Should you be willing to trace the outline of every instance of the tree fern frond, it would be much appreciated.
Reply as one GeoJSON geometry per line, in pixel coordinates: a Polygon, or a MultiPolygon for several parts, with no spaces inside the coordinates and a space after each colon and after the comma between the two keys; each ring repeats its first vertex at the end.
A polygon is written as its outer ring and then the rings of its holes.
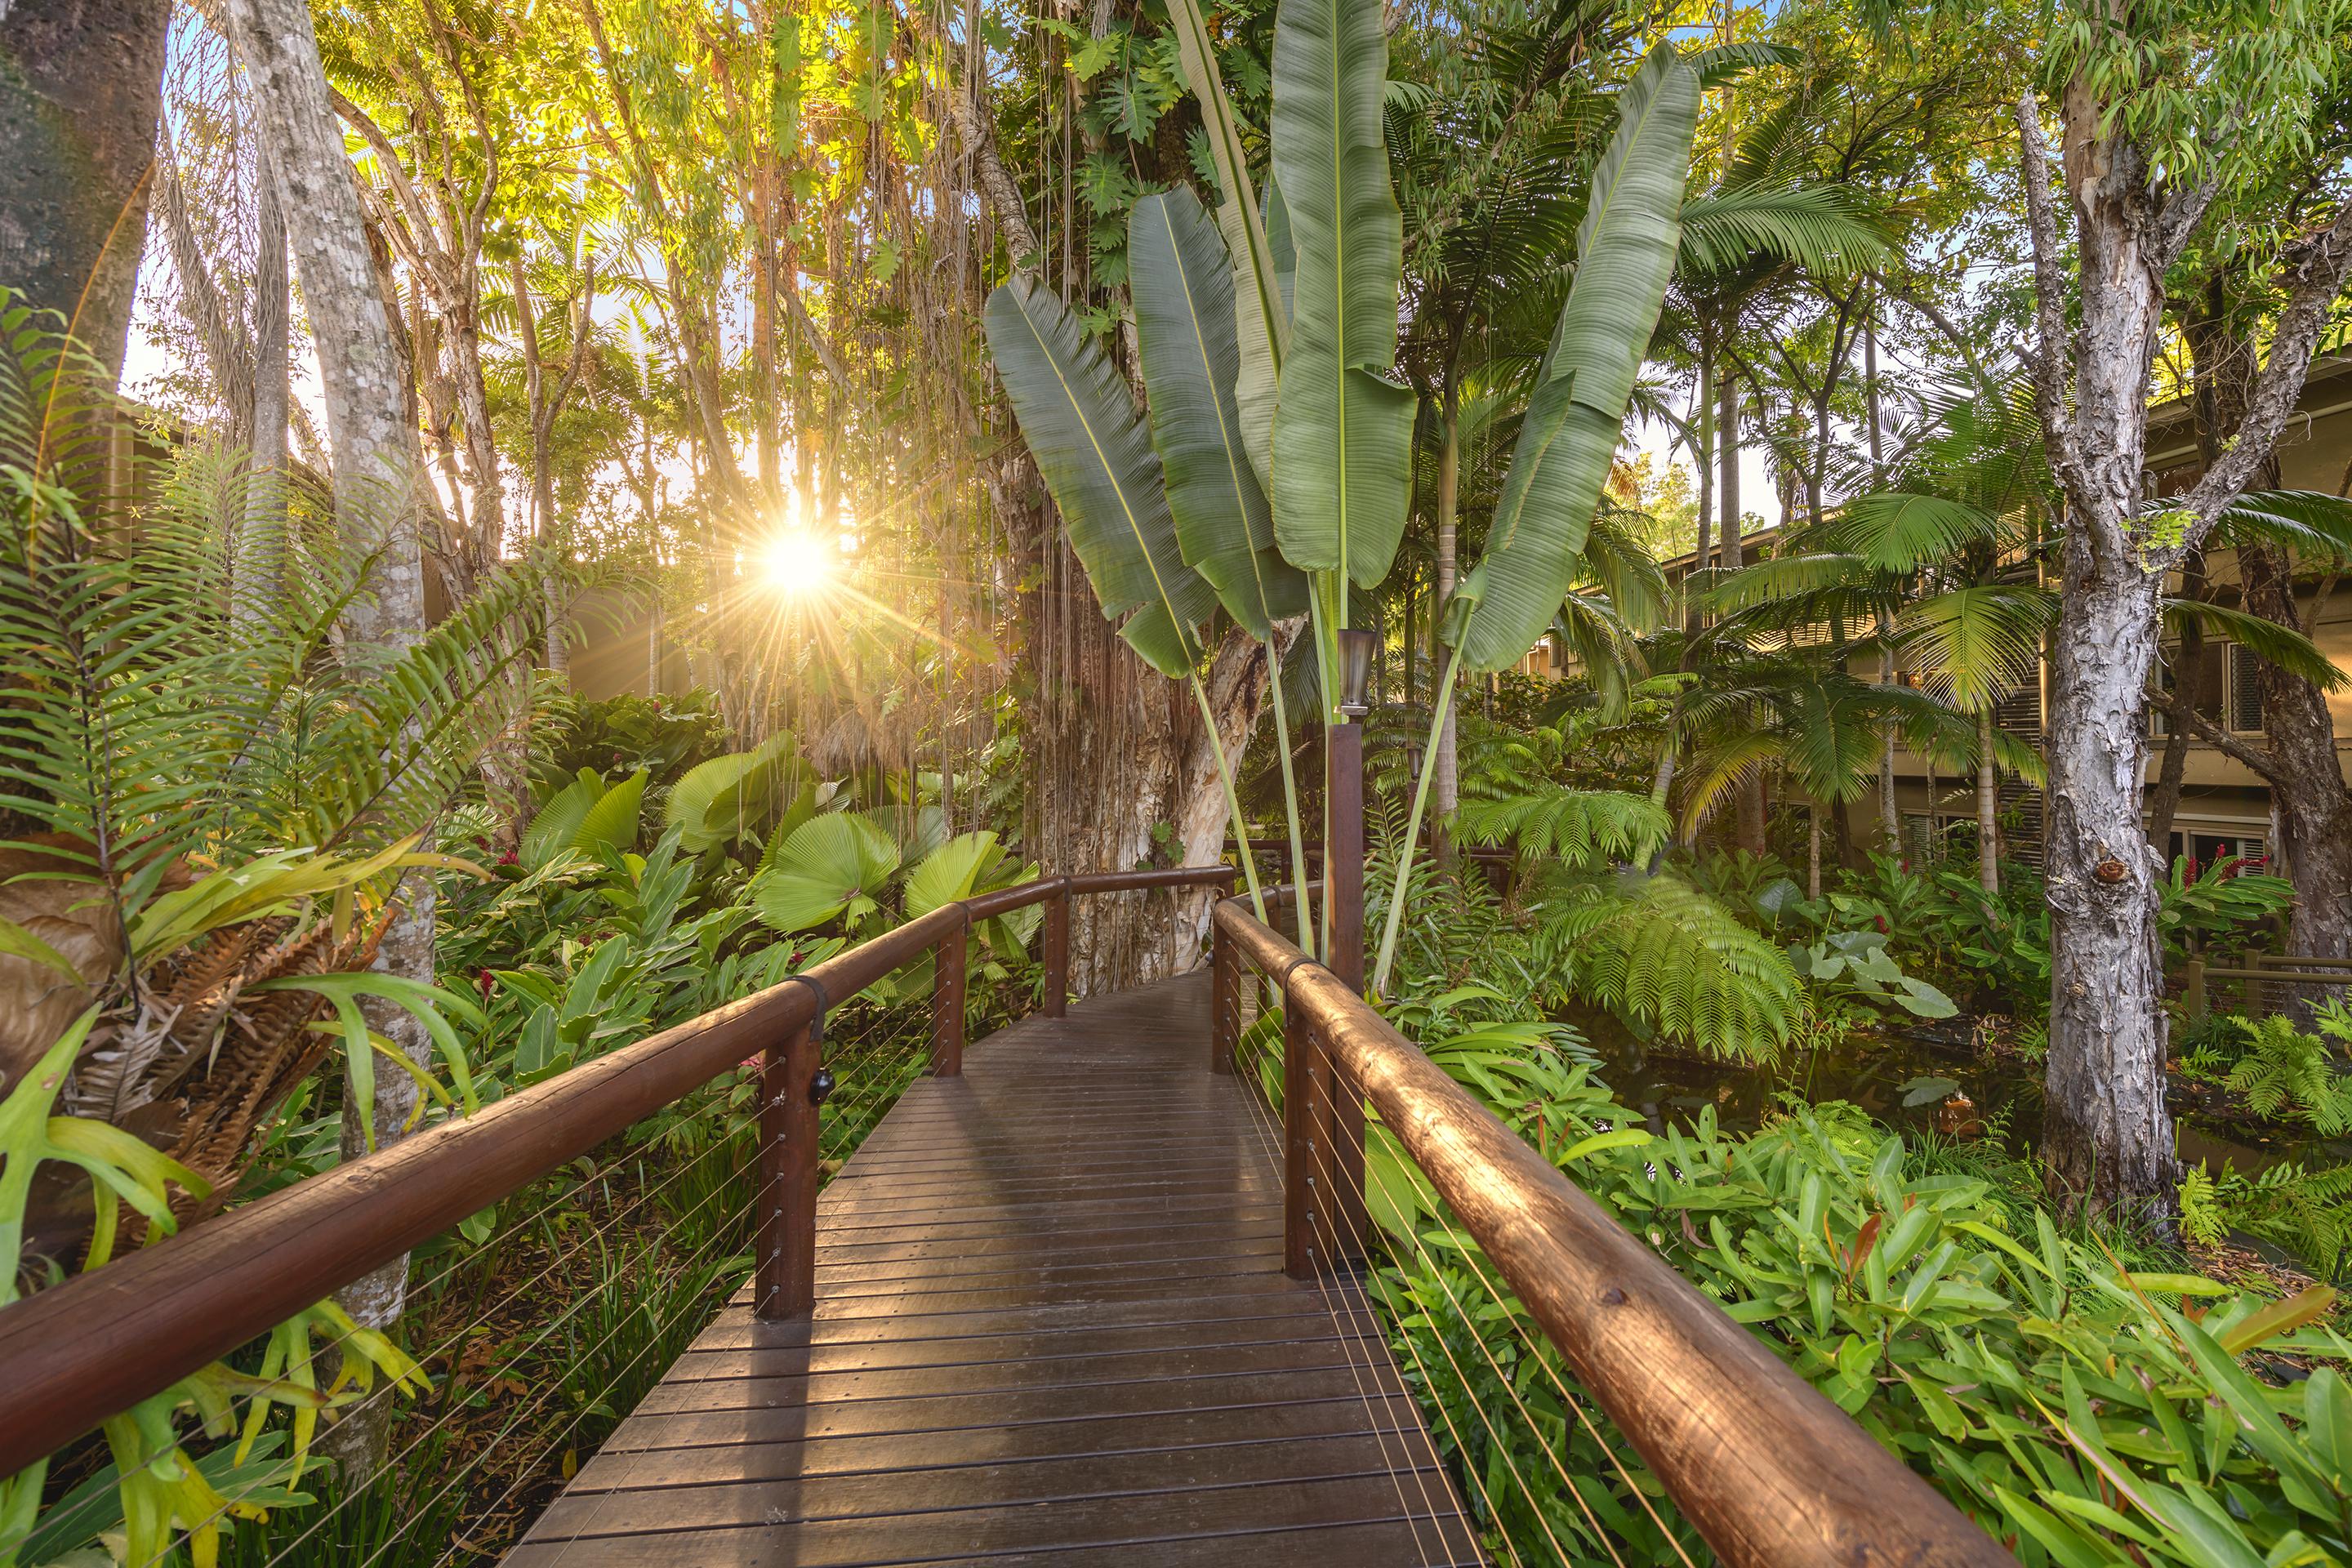
{"type": "Polygon", "coordinates": [[[1530,793],[1490,800],[1464,802],[1455,814],[1455,831],[1468,843],[1513,846],[1526,858],[1559,859],[1574,866],[1591,867],[1609,860],[1646,860],[1671,835],[1671,822],[1664,809],[1645,796],[1619,792],[1582,790],[1554,784],[1530,793]]]}
{"type": "Polygon", "coordinates": [[[1759,1061],[1776,1058],[1806,1004],[1782,950],[1746,927],[1717,901],[1671,875],[1625,879],[1611,888],[1581,889],[1541,910],[1548,935],[1571,955],[1580,992],[1634,1022],[1728,1059],[1759,1061]]]}

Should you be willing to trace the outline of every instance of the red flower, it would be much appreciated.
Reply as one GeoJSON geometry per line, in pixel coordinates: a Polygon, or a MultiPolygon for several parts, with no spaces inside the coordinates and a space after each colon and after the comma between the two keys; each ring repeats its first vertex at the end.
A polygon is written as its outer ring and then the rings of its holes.
{"type": "Polygon", "coordinates": [[[486,1002],[493,992],[495,985],[495,977],[492,971],[486,966],[478,971],[477,984],[486,1002]]]}
{"type": "Polygon", "coordinates": [[[500,867],[520,867],[519,853],[513,848],[509,848],[501,855],[497,863],[500,867]]]}

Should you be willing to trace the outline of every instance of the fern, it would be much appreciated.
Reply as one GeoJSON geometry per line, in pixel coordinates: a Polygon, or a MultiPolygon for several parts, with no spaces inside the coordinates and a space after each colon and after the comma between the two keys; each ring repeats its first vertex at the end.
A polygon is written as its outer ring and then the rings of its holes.
{"type": "Polygon", "coordinates": [[[2306,1122],[2322,1136],[2335,1137],[2352,1128],[2352,1074],[2338,1074],[2323,1039],[2300,1033],[2288,1019],[2274,1016],[2254,1022],[2242,1021],[2248,1036],[2246,1050],[2230,1072],[2226,1087],[2242,1095],[2249,1109],[2265,1120],[2294,1120],[2306,1122]]]}
{"type": "Polygon", "coordinates": [[[2313,1169],[2286,1162],[2248,1177],[2226,1163],[2217,1177],[2203,1163],[2185,1174],[2179,1190],[2180,1228],[2187,1239],[2207,1246],[2222,1245],[2233,1229],[2288,1249],[2315,1271],[2333,1279],[2347,1245],[2352,1245],[2352,1164],[2313,1169]]]}
{"type": "Polygon", "coordinates": [[[195,448],[177,455],[156,501],[126,517],[89,478],[85,430],[122,416],[78,353],[20,312],[0,309],[0,503],[9,520],[0,548],[0,665],[12,700],[0,711],[0,806],[67,841],[130,928],[172,864],[196,855],[219,864],[294,847],[367,854],[417,833],[454,799],[486,748],[520,715],[524,684],[514,677],[535,646],[546,563],[527,562],[487,577],[475,596],[407,647],[335,647],[337,624],[364,593],[378,553],[347,545],[334,524],[381,503],[366,494],[291,495],[282,589],[258,621],[230,615],[233,539],[253,481],[234,455],[195,448]]]}
{"type": "Polygon", "coordinates": [[[1465,801],[1455,813],[1454,829],[1467,842],[1485,845],[1513,844],[1522,856],[1533,858],[1555,858],[1578,867],[1592,867],[1610,860],[1646,860],[1670,836],[1673,823],[1665,810],[1643,795],[1614,791],[1589,791],[1546,784],[1530,792],[1482,801],[1465,801]]]}
{"type": "Polygon", "coordinates": [[[1544,905],[1538,949],[1559,951],[1572,963],[1579,992],[1632,1022],[1673,1039],[1689,1041],[1712,1055],[1748,1062],[1776,1058],[1807,1005],[1784,952],[1737,920],[1722,904],[1672,875],[1624,878],[1607,885],[1570,885],[1544,905]]]}

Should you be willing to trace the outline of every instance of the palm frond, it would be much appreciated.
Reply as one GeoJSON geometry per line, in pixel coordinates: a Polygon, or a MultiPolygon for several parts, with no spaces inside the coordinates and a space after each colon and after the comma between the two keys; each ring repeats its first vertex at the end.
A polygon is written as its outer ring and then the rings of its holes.
{"type": "Polygon", "coordinates": [[[1856,497],[1824,529],[1836,542],[1832,547],[1853,552],[1875,569],[1909,574],[1946,560],[1966,545],[1995,538],[1999,530],[1998,520],[1973,507],[1941,496],[1887,490],[1856,497]]]}
{"type": "Polygon", "coordinates": [[[2328,691],[2344,689],[2352,679],[2304,634],[2252,613],[2200,601],[2168,597],[2164,602],[2163,612],[2167,626],[2177,635],[2187,624],[2195,623],[2209,636],[2216,636],[2238,644],[2283,670],[2328,691]]]}
{"type": "Polygon", "coordinates": [[[1824,275],[1845,275],[1874,264],[1888,254],[1892,241],[1886,226],[1856,187],[1823,183],[1719,190],[1687,199],[1683,207],[1679,268],[1686,274],[1725,273],[1755,257],[1768,257],[1824,275]]]}
{"type": "Polygon", "coordinates": [[[2318,491],[2278,490],[2241,493],[2217,517],[2216,531],[2223,541],[2259,540],[2293,550],[2307,559],[2341,563],[2352,560],[2352,500],[2318,491]]]}
{"type": "Polygon", "coordinates": [[[1620,792],[1585,790],[1550,784],[1531,793],[1489,800],[1464,802],[1455,814],[1455,830],[1465,841],[1486,846],[1510,845],[1529,858],[1561,860],[1573,866],[1592,867],[1610,860],[1645,860],[1669,837],[1673,826],[1664,810],[1644,796],[1620,792]]]}
{"type": "Polygon", "coordinates": [[[2057,617],[2056,595],[2034,584],[1990,583],[1955,588],[1917,602],[1906,608],[1897,625],[1897,636],[1908,662],[1948,677],[1954,701],[1970,711],[1990,706],[2035,679],[2044,633],[2057,617]]]}

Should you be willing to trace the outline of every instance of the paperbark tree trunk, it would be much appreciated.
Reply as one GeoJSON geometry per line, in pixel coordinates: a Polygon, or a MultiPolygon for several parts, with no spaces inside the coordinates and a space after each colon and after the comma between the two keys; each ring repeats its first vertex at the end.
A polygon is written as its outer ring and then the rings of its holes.
{"type": "Polygon", "coordinates": [[[2018,106],[2027,214],[2035,260],[2036,340],[2030,361],[2049,458],[2068,505],[2058,627],[2053,641],[2046,873],[2053,920],[2053,991],[2043,1149],[2051,1178],[2063,1203],[2169,1221],[2178,1172],[2164,1096],[2168,1028],[2160,1005],[2157,880],[2164,870],[2143,828],[2146,684],[2157,656],[2160,595],[2166,574],[2203,544],[2217,515],[2269,455],[2294,406],[2334,299],[2352,267],[2352,207],[2285,259],[2271,349],[2226,448],[2189,493],[2160,510],[2143,506],[2147,388],[2163,319],[2163,278],[2200,226],[2218,185],[2175,186],[2150,167],[2118,116],[2087,79],[2074,79],[2061,97],[2064,183],[2074,217],[2079,325],[2072,326],[2038,108],[2030,94],[2018,106]]]}
{"type": "MultiPolygon", "coordinates": [[[[377,281],[341,125],[332,109],[306,0],[231,0],[236,47],[253,89],[257,134],[281,195],[315,341],[333,458],[337,524],[351,550],[377,552],[368,588],[343,615],[341,656],[348,661],[377,661],[415,646],[425,633],[424,557],[413,432],[404,426],[408,388],[377,281]]],[[[435,904],[431,882],[416,877],[403,887],[379,952],[377,968],[427,983],[434,978],[435,904]]],[[[362,1119],[355,1099],[347,1098],[341,1140],[345,1159],[399,1139],[415,1107],[417,1087],[406,1072],[377,1070],[372,1118],[362,1119]]],[[[359,1407],[320,1436],[350,1479],[366,1475],[381,1457],[389,1407],[379,1398],[359,1407]]],[[[407,1276],[405,1258],[350,1285],[337,1300],[363,1326],[386,1327],[402,1314],[407,1276]]],[[[368,1022],[408,1058],[422,1063],[432,1056],[431,1039],[405,1011],[371,1003],[368,1022]]]]}
{"type": "Polygon", "coordinates": [[[17,290],[36,309],[56,310],[115,377],[121,374],[143,241],[171,6],[167,0],[12,0],[0,6],[0,285],[17,290]]]}
{"type": "Polygon", "coordinates": [[[290,310],[286,220],[278,184],[264,161],[257,178],[257,250],[253,336],[253,392],[249,422],[249,479],[235,564],[236,612],[241,619],[257,622],[267,616],[281,588],[287,513],[287,468],[290,394],[289,360],[290,310]]]}
{"type": "MultiPolygon", "coordinates": [[[[2296,892],[2288,950],[2309,957],[2352,957],[2352,801],[2338,761],[2333,717],[2326,694],[2306,679],[2260,659],[2256,678],[2262,701],[2261,773],[2270,785],[2275,823],[2271,868],[2290,878],[2296,892]]],[[[2231,312],[2242,280],[2217,271],[2184,331],[2194,365],[2200,450],[2209,465],[2219,458],[2229,432],[2244,421],[2256,366],[2253,346],[2236,327],[2231,312]]],[[[2289,629],[2310,633],[2294,592],[2294,563],[2286,551],[2263,539],[2234,540],[2243,609],[2289,629]]],[[[2307,1026],[2315,1005],[2342,994],[2342,987],[2287,987],[2290,1015],[2307,1026]]],[[[2281,478],[2274,455],[2256,464],[2249,484],[2255,489],[2277,489],[2281,478]]]]}

